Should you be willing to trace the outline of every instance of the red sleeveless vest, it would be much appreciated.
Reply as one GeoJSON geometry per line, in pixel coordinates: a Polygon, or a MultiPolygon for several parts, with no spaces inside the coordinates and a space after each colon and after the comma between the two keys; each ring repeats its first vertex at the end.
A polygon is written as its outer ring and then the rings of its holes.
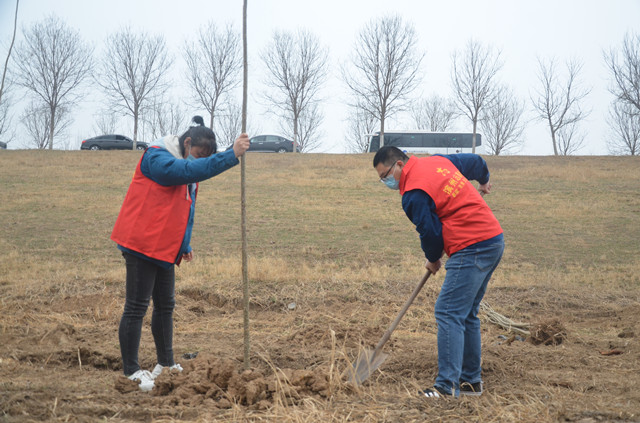
{"type": "Polygon", "coordinates": [[[121,246],[143,254],[151,258],[171,263],[175,262],[184,237],[189,217],[192,200],[189,195],[187,185],[163,186],[146,177],[140,169],[142,158],[137,166],[132,180],[112,232],[111,239],[121,246]]]}
{"type": "Polygon", "coordinates": [[[419,158],[412,156],[403,168],[399,185],[401,194],[412,190],[419,189],[430,195],[436,206],[436,212],[442,224],[442,232],[445,252],[449,256],[470,245],[495,237],[503,232],[499,223],[482,197],[476,189],[448,159],[440,156],[434,156],[419,158]]]}

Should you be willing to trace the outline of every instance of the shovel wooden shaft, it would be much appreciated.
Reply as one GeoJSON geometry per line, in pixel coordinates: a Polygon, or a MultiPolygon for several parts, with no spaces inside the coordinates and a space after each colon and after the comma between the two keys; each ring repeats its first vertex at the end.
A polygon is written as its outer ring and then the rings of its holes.
{"type": "Polygon", "coordinates": [[[416,287],[410,297],[406,302],[395,319],[391,324],[373,351],[366,349],[362,350],[349,376],[349,382],[359,385],[367,379],[386,359],[388,355],[382,352],[382,348],[389,339],[391,335],[426,282],[431,274],[431,270],[427,270],[425,275],[416,287]]]}
{"type": "Polygon", "coordinates": [[[373,357],[375,357],[389,339],[391,335],[398,325],[401,320],[428,279],[432,273],[428,269],[426,273],[420,282],[416,287],[410,297],[405,303],[403,307],[396,318],[391,324],[381,339],[376,346],[374,352],[373,357]]]}

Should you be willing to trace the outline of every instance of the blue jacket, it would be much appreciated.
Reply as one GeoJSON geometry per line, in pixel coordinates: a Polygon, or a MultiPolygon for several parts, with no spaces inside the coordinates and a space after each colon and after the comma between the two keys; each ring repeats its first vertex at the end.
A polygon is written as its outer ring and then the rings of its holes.
{"type": "Polygon", "coordinates": [[[146,150],[140,164],[140,168],[144,176],[163,186],[182,185],[187,185],[193,199],[188,222],[178,256],[173,263],[161,261],[148,257],[143,254],[118,245],[119,249],[154,263],[164,268],[168,268],[180,260],[181,256],[192,251],[190,244],[194,220],[195,209],[196,183],[203,181],[221,173],[239,163],[232,149],[227,151],[215,154],[209,157],[191,160],[174,157],[164,146],[164,138],[156,141],[153,145],[161,148],[150,148],[146,150]]]}

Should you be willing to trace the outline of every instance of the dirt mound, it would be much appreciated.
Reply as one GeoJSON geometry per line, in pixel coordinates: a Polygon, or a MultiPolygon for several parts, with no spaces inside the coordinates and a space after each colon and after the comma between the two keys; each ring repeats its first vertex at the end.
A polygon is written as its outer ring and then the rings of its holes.
{"type": "MultiPolygon", "coordinates": [[[[242,370],[242,364],[236,361],[199,355],[196,359],[186,363],[182,373],[165,370],[156,380],[155,385],[151,393],[165,404],[168,398],[173,405],[194,406],[205,404],[210,407],[222,409],[230,408],[235,404],[246,406],[250,409],[267,409],[277,402],[285,404],[294,404],[305,397],[328,398],[330,385],[329,369],[321,366],[311,370],[277,369],[274,373],[258,369],[242,370]]],[[[138,391],[137,383],[121,376],[115,381],[115,389],[124,394],[138,391]]]]}
{"type": "Polygon", "coordinates": [[[545,321],[535,325],[531,328],[530,333],[529,341],[535,345],[545,344],[546,345],[559,345],[566,339],[567,333],[565,328],[560,321],[556,319],[545,321]]]}
{"type": "Polygon", "coordinates": [[[59,323],[56,327],[48,330],[37,340],[37,343],[42,345],[61,346],[67,345],[72,343],[76,332],[75,328],[73,325],[65,323],[59,323]]]}

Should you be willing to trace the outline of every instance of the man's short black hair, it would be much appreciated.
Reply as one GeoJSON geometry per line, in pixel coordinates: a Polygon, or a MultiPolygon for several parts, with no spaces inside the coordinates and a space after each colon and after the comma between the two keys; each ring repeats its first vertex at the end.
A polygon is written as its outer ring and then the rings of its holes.
{"type": "Polygon", "coordinates": [[[373,161],[373,165],[374,169],[380,162],[387,166],[399,160],[405,162],[410,158],[398,148],[394,146],[382,146],[375,155],[373,161]]]}

